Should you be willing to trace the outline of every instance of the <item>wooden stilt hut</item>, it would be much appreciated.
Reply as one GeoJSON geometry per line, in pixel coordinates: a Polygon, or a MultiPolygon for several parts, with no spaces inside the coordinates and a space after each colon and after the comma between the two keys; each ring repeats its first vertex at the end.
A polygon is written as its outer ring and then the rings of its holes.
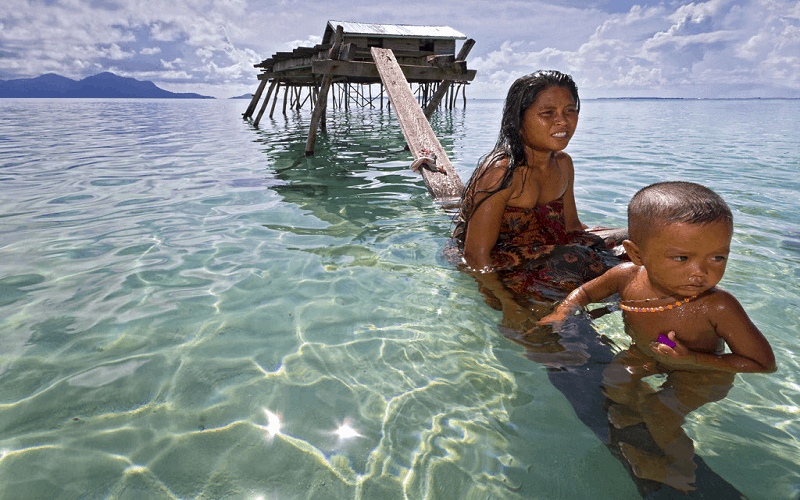
{"type": "Polygon", "coordinates": [[[300,109],[307,101],[313,109],[306,149],[306,155],[312,155],[318,129],[325,130],[326,114],[329,92],[334,107],[348,109],[352,105],[372,107],[384,107],[385,86],[373,55],[372,48],[390,50],[412,90],[416,84],[415,98],[428,119],[441,103],[448,107],[454,106],[460,91],[466,106],[465,86],[475,78],[476,71],[467,69],[465,58],[475,42],[448,26],[425,26],[372,24],[338,21],[328,21],[321,44],[314,47],[299,47],[290,52],[278,52],[255,66],[261,70],[258,87],[244,115],[245,119],[255,117],[253,121],[256,127],[269,105],[271,118],[274,112],[282,89],[283,93],[282,112],[293,108],[300,109]],[[465,40],[459,53],[455,54],[456,40],[465,40]],[[266,94],[257,115],[255,112],[265,90],[266,94]],[[373,85],[380,85],[379,90],[373,95],[373,85]]]}

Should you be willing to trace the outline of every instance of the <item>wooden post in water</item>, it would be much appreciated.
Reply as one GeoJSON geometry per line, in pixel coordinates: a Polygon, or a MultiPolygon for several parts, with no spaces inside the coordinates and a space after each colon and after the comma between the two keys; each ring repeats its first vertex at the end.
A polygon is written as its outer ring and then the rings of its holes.
{"type": "MultiPolygon", "coordinates": [[[[278,82],[278,86],[276,88],[274,97],[272,105],[270,110],[270,114],[269,117],[272,118],[274,113],[275,108],[278,100],[279,91],[280,91],[281,82],[278,82]]],[[[286,86],[286,83],[283,83],[284,86],[286,86]]]]}
{"type": "Polygon", "coordinates": [[[254,127],[258,127],[261,119],[270,100],[271,95],[273,91],[276,87],[278,83],[278,80],[273,80],[272,84],[271,84],[261,108],[254,122],[254,127]]]}
{"type": "MultiPolygon", "coordinates": [[[[327,73],[323,78],[319,93],[317,97],[317,102],[312,117],[305,152],[307,156],[313,155],[317,131],[322,120],[322,115],[324,115],[326,110],[327,98],[328,92],[332,81],[333,75],[327,73]]],[[[339,51],[343,37],[343,27],[338,24],[334,37],[333,45],[330,52],[330,59],[339,59],[339,51]]]]}
{"type": "MultiPolygon", "coordinates": [[[[428,103],[424,110],[424,114],[428,120],[429,119],[438,106],[452,84],[452,80],[443,80],[440,84],[428,103]]],[[[461,61],[465,60],[472,47],[474,46],[475,40],[471,39],[467,39],[464,43],[455,59],[457,61],[461,61]]]]}
{"type": "Polygon", "coordinates": [[[424,157],[435,157],[436,167],[431,169],[421,168],[421,172],[427,188],[434,199],[440,203],[448,205],[455,204],[464,190],[464,186],[435,135],[419,104],[416,100],[402,71],[391,49],[372,47],[371,52],[381,78],[388,91],[390,100],[393,104],[404,135],[415,160],[424,157]],[[439,167],[445,172],[438,172],[439,167]]]}
{"type": "Polygon", "coordinates": [[[255,110],[265,87],[267,83],[268,78],[263,78],[259,84],[256,92],[253,96],[249,105],[247,109],[243,115],[244,118],[250,118],[255,110]]]}

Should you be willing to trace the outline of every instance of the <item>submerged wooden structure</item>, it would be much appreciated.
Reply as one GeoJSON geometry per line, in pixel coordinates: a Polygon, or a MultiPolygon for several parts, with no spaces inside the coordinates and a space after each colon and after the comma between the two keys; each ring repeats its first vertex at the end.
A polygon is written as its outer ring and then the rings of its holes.
{"type": "Polygon", "coordinates": [[[283,90],[282,112],[286,115],[287,107],[299,109],[309,101],[312,114],[305,154],[313,154],[317,130],[326,128],[326,115],[329,92],[334,107],[347,109],[352,105],[383,108],[385,93],[394,105],[410,149],[419,163],[429,165],[421,170],[427,186],[435,198],[451,198],[459,195],[463,188],[427,121],[438,106],[454,107],[460,91],[466,104],[465,88],[475,77],[476,71],[467,69],[465,58],[475,42],[455,30],[445,26],[425,26],[369,24],[329,20],[321,44],[311,47],[299,47],[290,52],[279,52],[255,66],[261,70],[258,87],[244,115],[258,125],[268,106],[272,117],[278,102],[280,91],[283,90]],[[465,40],[459,53],[455,54],[456,40],[465,40]],[[437,176],[450,176],[444,182],[436,181],[437,176]],[[265,89],[266,94],[259,110],[255,113],[265,89]],[[373,85],[380,85],[376,96],[372,94],[373,85]]]}

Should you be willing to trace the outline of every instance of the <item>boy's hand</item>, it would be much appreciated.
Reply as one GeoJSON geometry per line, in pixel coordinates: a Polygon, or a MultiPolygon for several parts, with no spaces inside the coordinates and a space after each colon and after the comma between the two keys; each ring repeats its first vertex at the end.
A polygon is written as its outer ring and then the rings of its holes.
{"type": "Polygon", "coordinates": [[[670,331],[667,335],[667,339],[673,345],[671,346],[664,342],[656,341],[650,343],[650,347],[655,353],[668,356],[674,359],[682,360],[690,357],[692,352],[678,340],[674,331],[670,331]]]}

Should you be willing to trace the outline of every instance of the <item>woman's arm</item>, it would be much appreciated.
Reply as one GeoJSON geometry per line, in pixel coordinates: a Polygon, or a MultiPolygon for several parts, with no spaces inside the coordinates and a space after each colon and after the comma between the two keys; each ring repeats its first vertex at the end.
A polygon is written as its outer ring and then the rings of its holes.
{"type": "Polygon", "coordinates": [[[498,239],[502,222],[502,218],[509,200],[515,191],[515,182],[508,187],[492,193],[501,183],[506,170],[507,160],[500,160],[487,168],[476,185],[473,206],[477,207],[469,218],[463,252],[464,259],[470,269],[470,273],[482,286],[499,300],[502,306],[505,323],[510,325],[521,324],[528,319],[531,312],[520,306],[514,299],[513,293],[502,283],[494,269],[491,253],[498,239]]]}
{"type": "Polygon", "coordinates": [[[507,161],[503,160],[494,166],[489,166],[476,185],[473,206],[477,207],[469,218],[463,252],[467,265],[474,270],[483,272],[492,270],[491,252],[495,245],[499,236],[503,213],[514,190],[514,182],[510,186],[494,193],[487,194],[500,185],[506,168],[507,161]]]}
{"type": "Polygon", "coordinates": [[[560,152],[557,157],[559,166],[562,170],[562,175],[567,176],[567,186],[562,198],[564,207],[565,223],[565,228],[567,232],[580,232],[588,227],[580,222],[578,215],[574,194],[574,167],[571,157],[566,153],[560,152]]]}

